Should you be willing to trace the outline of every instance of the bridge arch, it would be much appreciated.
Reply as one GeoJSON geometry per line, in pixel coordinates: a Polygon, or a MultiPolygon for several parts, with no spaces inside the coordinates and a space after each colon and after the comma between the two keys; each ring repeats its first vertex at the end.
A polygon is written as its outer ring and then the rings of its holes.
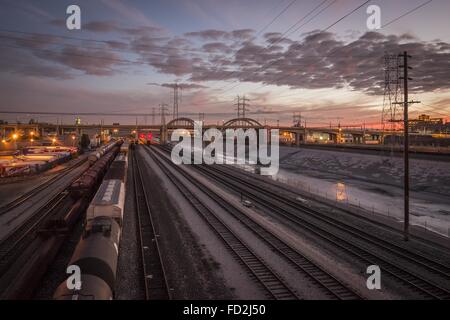
{"type": "Polygon", "coordinates": [[[195,121],[189,118],[181,117],[182,118],[178,118],[174,119],[167,123],[166,127],[170,129],[183,128],[183,129],[190,128],[194,128],[194,125],[195,121]]]}
{"type": "Polygon", "coordinates": [[[234,128],[238,127],[239,128],[258,127],[262,127],[264,126],[257,121],[253,119],[249,118],[236,118],[226,121],[223,125],[224,128],[234,128]]]}

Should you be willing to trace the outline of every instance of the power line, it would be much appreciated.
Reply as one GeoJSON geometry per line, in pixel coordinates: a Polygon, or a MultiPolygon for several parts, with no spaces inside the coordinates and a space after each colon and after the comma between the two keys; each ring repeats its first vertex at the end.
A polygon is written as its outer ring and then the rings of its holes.
{"type": "Polygon", "coordinates": [[[410,14],[423,7],[428,4],[432,2],[434,0],[429,0],[412,9],[398,17],[383,25],[382,28],[384,28],[393,23],[410,14]]]}
{"type": "Polygon", "coordinates": [[[298,0],[293,0],[277,15],[266,25],[260,30],[259,31],[257,34],[258,35],[262,33],[264,31],[271,25],[290,7],[298,0]]]}
{"type": "MultiPolygon", "coordinates": [[[[448,114],[443,113],[436,111],[435,112],[435,107],[431,106],[422,102],[420,103],[424,105],[424,106],[431,107],[426,109],[420,107],[418,106],[414,108],[419,109],[421,109],[421,112],[426,112],[431,113],[445,117],[450,117],[450,113],[448,114]]],[[[418,112],[420,112],[417,110],[412,110],[418,112]]]]}
{"type": "MultiPolygon", "coordinates": [[[[337,1],[338,0],[333,0],[331,3],[320,11],[305,23],[303,24],[295,30],[293,31],[296,32],[302,27],[311,21],[337,1]]],[[[261,67],[261,68],[258,72],[264,71],[268,69],[268,68],[272,66],[280,60],[275,60],[261,67]]],[[[230,85],[228,84],[218,89],[218,90],[222,90],[225,89],[224,93],[235,88],[239,86],[241,84],[238,84],[230,88],[225,88],[230,85]]],[[[324,1],[317,6],[309,12],[304,17],[299,20],[301,20],[308,16],[324,3],[326,1],[324,1]]],[[[272,43],[270,46],[263,48],[265,49],[269,49],[274,46],[273,45],[272,43]]],[[[231,76],[239,71],[234,71],[233,73],[228,76],[231,76]]],[[[241,80],[237,79],[232,82],[233,83],[241,80]]],[[[246,82],[247,78],[243,80],[246,82]]],[[[294,25],[298,23],[297,21],[294,25]]],[[[293,46],[294,48],[297,46],[293,46]]],[[[298,43],[297,48],[299,45],[298,43]]]]}
{"type": "MultiPolygon", "coordinates": [[[[372,0],[368,0],[358,6],[354,9],[340,18],[332,24],[326,28],[320,31],[323,32],[328,30],[339,22],[341,21],[355,12],[363,6],[370,2],[372,0]]],[[[275,80],[277,81],[281,80],[290,76],[298,72],[301,69],[297,69],[287,75],[285,75],[275,80]]],[[[258,71],[260,72],[266,70],[275,63],[278,61],[276,61],[271,63],[267,66],[262,68],[263,69],[258,71]]],[[[224,91],[225,92],[235,88],[241,84],[237,85],[232,87],[224,91]]],[[[270,84],[266,84],[261,86],[262,88],[270,84]]],[[[247,78],[243,80],[247,82],[247,78]]],[[[336,49],[331,52],[338,50],[336,49]]],[[[298,43],[297,47],[300,45],[298,43]]],[[[318,63],[314,64],[315,65],[318,63]]]]}
{"type": "MultiPolygon", "coordinates": [[[[316,6],[283,33],[281,37],[278,41],[281,41],[286,33],[300,22],[310,15],[320,7],[326,2],[329,0],[325,0],[320,3],[320,4],[316,6]]],[[[293,31],[296,32],[302,27],[311,21],[337,1],[338,0],[333,0],[332,2],[317,13],[311,18],[306,22],[296,29],[296,30],[293,31]]],[[[274,61],[267,66],[262,66],[263,71],[278,61],[274,61]]],[[[218,88],[215,90],[224,90],[229,84],[226,85],[218,88]]],[[[236,71],[234,71],[230,74],[227,76],[231,77],[236,74],[238,71],[237,69],[236,71]]],[[[270,44],[270,45],[265,47],[264,49],[269,49],[275,45],[274,43],[270,44]]],[[[225,90],[225,92],[235,88],[241,84],[237,84],[239,85],[236,85],[231,88],[225,90]]],[[[239,81],[239,79],[238,79],[231,82],[232,83],[239,81]]],[[[223,76],[222,78],[218,80],[224,80],[223,76]]],[[[237,52],[236,50],[235,55],[237,52]]],[[[293,32],[289,33],[290,34],[293,32]]],[[[246,80],[245,78],[244,81],[246,80]]]]}
{"type": "MultiPolygon", "coordinates": [[[[291,1],[273,20],[268,24],[267,24],[261,29],[257,32],[257,36],[259,34],[275,21],[275,20],[279,18],[279,16],[291,6],[296,0],[295,1],[291,1]]],[[[236,56],[237,52],[241,49],[238,49],[234,51],[233,56],[236,56]]],[[[218,65],[216,65],[216,69],[217,71],[218,67],[223,65],[223,62],[218,65]]],[[[229,76],[229,77],[235,74],[238,71],[233,71],[229,76]]],[[[215,90],[221,90],[224,88],[222,87],[218,88],[215,90]]],[[[218,80],[224,80],[224,76],[223,76],[218,80]]],[[[222,74],[225,74],[223,71],[222,74]]],[[[233,80],[232,84],[234,82],[233,80]]],[[[329,0],[324,0],[327,1],[329,0]]],[[[226,84],[225,87],[227,86],[226,84]]]]}
{"type": "MultiPolygon", "coordinates": [[[[332,27],[361,8],[362,7],[371,1],[372,0],[368,0],[363,3],[342,17],[330,25],[326,28],[321,31],[323,32],[328,30],[332,27]]],[[[390,24],[399,20],[404,17],[421,8],[434,0],[429,0],[422,4],[394,19],[385,25],[382,27],[384,27],[390,24]]],[[[288,75],[284,75],[276,80],[276,82],[289,77],[294,74],[298,72],[300,70],[294,70],[294,72],[290,72],[288,75]]],[[[239,84],[225,90],[224,92],[228,91],[235,88],[241,84],[239,84]]],[[[268,69],[263,67],[259,72],[263,71],[268,69]]],[[[259,87],[260,88],[268,85],[270,84],[265,84],[259,87]]],[[[268,67],[269,67],[275,63],[271,63],[268,67]]],[[[316,63],[312,65],[316,65],[318,63],[316,63]]],[[[246,81],[246,79],[243,80],[246,81]]]]}
{"type": "MultiPolygon", "coordinates": [[[[434,0],[430,0],[420,5],[406,13],[396,18],[390,22],[389,23],[389,24],[400,19],[413,12],[424,6],[434,0]]],[[[302,69],[297,69],[275,80],[275,82],[277,82],[281,80],[289,77],[301,70],[302,69]]],[[[344,16],[347,17],[353,13],[366,4],[372,0],[368,0],[344,16]]],[[[322,32],[327,30],[336,24],[338,22],[332,24],[328,27],[322,31],[322,32]]],[[[256,89],[261,88],[266,86],[270,84],[265,84],[261,86],[256,89]]],[[[341,18],[337,21],[342,21],[343,18],[341,18]]],[[[311,65],[317,65],[317,63],[313,64],[311,65]]],[[[235,87],[231,88],[232,89],[235,87]]]]}

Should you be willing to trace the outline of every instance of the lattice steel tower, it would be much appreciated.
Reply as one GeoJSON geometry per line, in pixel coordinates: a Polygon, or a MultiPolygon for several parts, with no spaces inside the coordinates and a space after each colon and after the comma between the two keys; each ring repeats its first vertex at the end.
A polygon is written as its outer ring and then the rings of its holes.
{"type": "Polygon", "coordinates": [[[400,79],[401,75],[400,61],[398,55],[392,55],[386,54],[384,57],[384,75],[385,73],[384,89],[383,108],[381,121],[382,123],[383,137],[388,130],[393,134],[395,134],[399,124],[402,120],[403,107],[398,103],[402,98],[402,88],[400,79]]]}

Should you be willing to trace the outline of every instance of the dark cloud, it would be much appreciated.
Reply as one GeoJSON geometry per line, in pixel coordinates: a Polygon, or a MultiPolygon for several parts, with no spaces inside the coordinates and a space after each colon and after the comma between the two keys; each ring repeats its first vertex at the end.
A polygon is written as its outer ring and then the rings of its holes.
{"type": "Polygon", "coordinates": [[[152,85],[159,86],[169,88],[173,88],[177,86],[184,90],[189,90],[202,89],[209,88],[206,86],[201,85],[194,83],[176,83],[178,84],[170,83],[163,83],[161,84],[152,82],[147,84],[152,85]]]}
{"type": "Polygon", "coordinates": [[[212,29],[207,29],[209,30],[205,30],[196,32],[191,32],[185,33],[185,36],[190,37],[196,37],[200,38],[204,40],[218,40],[221,38],[225,38],[229,36],[229,33],[225,31],[218,30],[212,29]]]}
{"type": "Polygon", "coordinates": [[[203,45],[202,48],[203,49],[207,52],[214,53],[212,52],[223,53],[231,53],[232,50],[230,48],[227,44],[220,42],[211,42],[213,43],[208,43],[203,45]]]}
{"type": "MultiPolygon", "coordinates": [[[[423,42],[407,34],[398,36],[392,35],[385,35],[375,32],[367,32],[354,41],[346,42],[337,39],[333,33],[327,32],[315,32],[307,34],[301,42],[294,42],[284,50],[279,46],[275,48],[259,45],[251,41],[242,42],[231,63],[219,66],[210,67],[207,60],[203,65],[194,67],[191,77],[192,81],[227,80],[231,79],[249,82],[260,82],[270,85],[285,85],[295,88],[317,89],[322,88],[342,88],[347,86],[352,89],[371,94],[382,94],[384,77],[383,70],[383,57],[385,53],[397,54],[406,50],[414,57],[412,61],[415,69],[410,73],[415,79],[412,85],[413,92],[431,91],[441,89],[450,89],[450,55],[449,44],[441,41],[431,42],[423,42]],[[230,72],[230,67],[236,71],[230,72]]],[[[280,35],[276,33],[267,33],[265,39],[279,39],[280,35]]]]}
{"type": "Polygon", "coordinates": [[[49,24],[57,27],[65,27],[66,25],[66,21],[63,19],[53,19],[49,21],[49,24]]]}
{"type": "Polygon", "coordinates": [[[235,30],[231,32],[231,36],[234,38],[239,39],[251,39],[249,38],[253,37],[254,31],[253,29],[238,29],[240,30],[235,30]]]}
{"type": "MultiPolygon", "coordinates": [[[[114,52],[101,48],[77,46],[73,44],[61,43],[58,38],[32,34],[20,37],[5,37],[3,43],[8,49],[1,52],[2,60],[11,61],[16,62],[1,70],[7,70],[11,72],[16,73],[33,76],[38,76],[58,78],[73,78],[75,75],[74,70],[80,71],[85,74],[101,76],[107,76],[112,74],[117,71],[114,67],[124,64],[121,56],[114,52]]],[[[109,46],[117,46],[119,43],[110,43],[109,46]]]]}
{"type": "Polygon", "coordinates": [[[68,79],[72,77],[65,68],[43,61],[38,61],[31,53],[12,47],[4,47],[0,52],[0,69],[4,72],[9,72],[16,74],[30,76],[45,77],[59,79],[68,79]]]}
{"type": "Polygon", "coordinates": [[[99,32],[101,33],[110,32],[121,31],[121,27],[120,29],[115,22],[111,21],[93,21],[87,23],[82,26],[82,29],[94,32],[99,32]]]}
{"type": "MultiPolygon", "coordinates": [[[[413,93],[417,92],[450,89],[450,44],[441,40],[424,42],[408,34],[398,35],[386,35],[376,32],[367,32],[351,40],[344,40],[333,33],[316,31],[303,34],[301,41],[294,41],[274,32],[265,33],[262,42],[254,38],[254,31],[250,29],[227,31],[211,29],[187,33],[183,36],[169,37],[162,28],[154,27],[124,28],[107,21],[88,22],[85,27],[94,32],[108,32],[115,31],[122,34],[120,41],[107,41],[101,44],[75,47],[52,37],[43,38],[39,36],[22,36],[18,39],[7,39],[7,42],[28,51],[31,63],[36,60],[35,69],[17,67],[17,72],[26,73],[28,69],[34,76],[39,69],[39,61],[45,61],[48,67],[54,62],[55,71],[46,73],[60,77],[58,66],[70,67],[65,73],[70,75],[73,70],[92,75],[105,76],[120,72],[124,52],[131,52],[137,55],[138,63],[150,66],[161,74],[181,76],[193,82],[220,80],[231,80],[310,89],[347,87],[351,89],[370,94],[382,94],[384,77],[383,70],[383,57],[385,53],[397,54],[406,50],[414,57],[411,62],[414,67],[410,74],[414,79],[411,85],[413,93]]],[[[6,70],[15,71],[12,66],[6,70]]]]}

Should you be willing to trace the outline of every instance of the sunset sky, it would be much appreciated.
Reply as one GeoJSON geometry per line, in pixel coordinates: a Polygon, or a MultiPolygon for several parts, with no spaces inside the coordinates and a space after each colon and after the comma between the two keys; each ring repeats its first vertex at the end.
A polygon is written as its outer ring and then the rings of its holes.
{"type": "MultiPolygon", "coordinates": [[[[265,122],[291,124],[293,111],[301,111],[308,124],[318,126],[330,123],[375,125],[380,122],[383,99],[383,56],[385,52],[396,54],[406,50],[413,56],[411,60],[411,99],[423,101],[412,107],[412,118],[419,113],[450,119],[450,0],[435,0],[379,30],[368,30],[366,8],[372,4],[380,6],[382,25],[386,24],[427,1],[423,0],[387,0],[371,1],[346,17],[350,12],[367,1],[359,0],[177,0],[154,1],[136,0],[78,0],[74,1],[52,0],[31,1],[19,0],[0,0],[0,111],[100,112],[105,114],[126,113],[131,117],[89,116],[82,117],[83,122],[116,121],[135,123],[133,113],[149,113],[162,102],[172,105],[171,83],[177,82],[184,86],[179,112],[197,120],[195,113],[203,112],[207,123],[235,118],[234,103],[237,95],[246,95],[250,100],[250,117],[265,122]],[[65,25],[66,9],[72,3],[81,7],[81,30],[68,30],[65,25]]],[[[32,116],[0,114],[0,119],[25,121],[32,116]]],[[[39,121],[56,121],[56,116],[39,116],[39,121]]],[[[64,122],[74,122],[72,116],[65,116],[64,122]]],[[[146,120],[139,117],[140,124],[146,120]]]]}

